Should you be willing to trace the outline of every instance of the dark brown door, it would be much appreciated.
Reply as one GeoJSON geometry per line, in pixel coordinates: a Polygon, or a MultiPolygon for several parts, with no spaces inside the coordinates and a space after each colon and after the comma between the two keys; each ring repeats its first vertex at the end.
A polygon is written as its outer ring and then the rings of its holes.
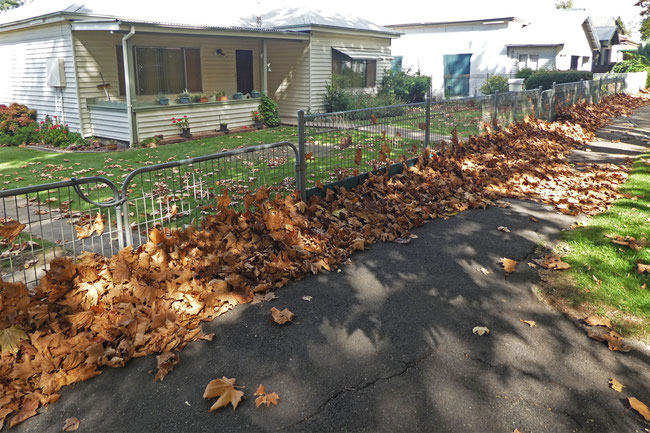
{"type": "Polygon", "coordinates": [[[578,68],[578,66],[579,56],[571,56],[571,60],[570,69],[573,70],[577,70],[578,68]]]}
{"type": "Polygon", "coordinates": [[[250,92],[254,89],[253,76],[253,54],[252,50],[236,50],[236,62],[237,84],[237,91],[245,94],[250,92]]]}

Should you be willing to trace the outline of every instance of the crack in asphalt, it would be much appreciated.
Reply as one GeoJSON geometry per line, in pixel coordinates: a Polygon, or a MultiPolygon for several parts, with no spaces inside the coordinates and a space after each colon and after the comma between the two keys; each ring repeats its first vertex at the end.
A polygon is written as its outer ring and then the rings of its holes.
{"type": "Polygon", "coordinates": [[[285,430],[303,423],[319,415],[325,407],[343,395],[350,392],[356,392],[361,391],[382,381],[387,381],[405,374],[412,369],[418,364],[433,355],[433,352],[428,352],[410,361],[398,361],[404,365],[404,367],[398,371],[387,376],[381,376],[360,385],[348,387],[346,387],[334,393],[313,412],[300,420],[289,425],[278,428],[276,431],[280,431],[285,430]]]}

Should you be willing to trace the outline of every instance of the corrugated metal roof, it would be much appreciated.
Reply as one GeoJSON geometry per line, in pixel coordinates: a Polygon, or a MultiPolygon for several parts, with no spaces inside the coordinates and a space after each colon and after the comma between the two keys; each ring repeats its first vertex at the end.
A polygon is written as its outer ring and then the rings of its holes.
{"type": "Polygon", "coordinates": [[[597,38],[601,41],[609,41],[613,37],[617,30],[617,26],[609,26],[607,27],[595,27],[595,31],[597,38]]]}

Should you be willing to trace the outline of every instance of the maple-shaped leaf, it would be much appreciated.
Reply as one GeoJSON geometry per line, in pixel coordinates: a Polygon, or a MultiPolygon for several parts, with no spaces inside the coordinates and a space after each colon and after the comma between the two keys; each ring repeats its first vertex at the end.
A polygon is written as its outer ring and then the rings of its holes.
{"type": "Polygon", "coordinates": [[[232,404],[235,411],[239,403],[244,396],[244,392],[235,389],[236,378],[227,378],[224,376],[220,379],[213,379],[206,387],[203,396],[204,399],[219,397],[217,401],[213,404],[209,410],[211,412],[222,407],[232,404]]]}
{"type": "Polygon", "coordinates": [[[85,224],[87,225],[76,225],[75,228],[77,232],[77,239],[85,239],[91,237],[94,232],[94,228],[89,224],[85,224]]]}
{"type": "Polygon", "coordinates": [[[287,308],[281,311],[274,307],[271,310],[272,318],[273,322],[281,325],[292,321],[295,315],[287,308]]]}
{"type": "Polygon", "coordinates": [[[650,410],[647,405],[642,402],[636,398],[634,397],[630,397],[629,396],[628,401],[632,409],[633,409],[646,419],[645,420],[650,422],[650,410]]]}
{"type": "Polygon", "coordinates": [[[1,330],[0,331],[0,347],[2,353],[15,353],[20,349],[20,340],[28,340],[26,333],[22,329],[15,325],[12,325],[11,327],[1,330]]]}
{"type": "Polygon", "coordinates": [[[537,326],[535,321],[529,320],[520,319],[520,321],[526,324],[530,327],[535,327],[537,326]]]}
{"type": "Polygon", "coordinates": [[[600,328],[592,328],[587,332],[588,337],[601,342],[607,342],[609,348],[611,351],[630,352],[630,347],[625,344],[623,338],[619,334],[612,330],[604,332],[600,331],[596,331],[600,328]]]}
{"type": "Polygon", "coordinates": [[[224,208],[228,207],[231,203],[231,200],[229,196],[229,192],[228,189],[224,189],[223,193],[221,196],[217,196],[217,203],[219,207],[223,207],[224,208]]]}
{"type": "Polygon", "coordinates": [[[614,378],[610,378],[609,381],[610,388],[618,392],[622,392],[623,385],[617,380],[614,378]]]}
{"type": "Polygon", "coordinates": [[[481,326],[477,326],[472,329],[472,332],[480,336],[491,333],[490,332],[490,331],[487,327],[481,326]]]}
{"type": "Polygon", "coordinates": [[[313,152],[309,152],[305,154],[305,160],[307,161],[314,160],[314,156],[313,152]]]}
{"type": "Polygon", "coordinates": [[[100,236],[103,234],[104,230],[104,223],[102,215],[99,211],[95,218],[93,223],[92,228],[95,233],[100,236]]]}
{"type": "Polygon", "coordinates": [[[167,239],[165,235],[157,228],[153,228],[150,233],[149,236],[150,241],[155,244],[159,244],[165,242],[167,239]]]}
{"type": "Polygon", "coordinates": [[[165,376],[177,365],[180,363],[180,356],[178,353],[174,353],[167,351],[157,356],[157,363],[158,371],[155,376],[154,381],[163,381],[165,376]]]}
{"type": "Polygon", "coordinates": [[[260,384],[254,395],[257,396],[255,403],[256,403],[256,408],[263,404],[267,404],[267,408],[270,404],[277,405],[279,398],[278,394],[274,392],[267,394],[263,385],[260,384]]]}
{"type": "Polygon", "coordinates": [[[40,405],[40,400],[35,396],[30,395],[26,399],[22,401],[19,412],[17,413],[10,419],[9,426],[11,428],[20,423],[33,416],[37,415],[37,410],[40,405]]]}
{"type": "Polygon", "coordinates": [[[0,225],[0,237],[6,238],[9,242],[13,242],[16,237],[23,231],[27,224],[23,224],[18,221],[13,220],[3,223],[5,224],[0,225]]]}
{"type": "Polygon", "coordinates": [[[502,266],[505,272],[509,274],[510,273],[514,272],[516,267],[518,263],[517,261],[507,258],[501,258],[498,263],[502,266]]]}
{"type": "Polygon", "coordinates": [[[553,255],[549,255],[542,259],[541,266],[546,269],[553,270],[561,270],[570,269],[571,265],[567,263],[562,261],[562,259],[558,256],[553,255]]]}
{"type": "Polygon", "coordinates": [[[80,420],[75,417],[71,417],[66,419],[64,425],[62,429],[62,431],[66,432],[77,431],[80,425],[80,420]]]}
{"type": "Polygon", "coordinates": [[[596,315],[590,315],[583,319],[583,320],[587,325],[592,326],[599,326],[604,327],[608,329],[612,329],[613,326],[611,320],[608,318],[596,315]]]}

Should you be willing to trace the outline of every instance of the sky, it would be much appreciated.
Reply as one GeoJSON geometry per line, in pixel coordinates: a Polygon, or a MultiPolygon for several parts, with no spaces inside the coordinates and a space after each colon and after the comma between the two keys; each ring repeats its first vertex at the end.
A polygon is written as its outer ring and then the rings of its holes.
{"type": "MultiPolygon", "coordinates": [[[[184,0],[179,8],[179,0],[113,0],[109,3],[104,0],[35,0],[23,8],[40,7],[43,11],[54,4],[93,3],[101,7],[107,4],[114,6],[122,1],[124,14],[128,16],[130,10],[150,11],[154,14],[168,14],[170,19],[187,23],[210,22],[221,26],[234,18],[285,7],[298,7],[354,15],[382,25],[415,22],[431,22],[448,20],[511,16],[532,17],[555,9],[555,0],[408,0],[390,1],[384,0],[362,1],[340,0],[238,0],[234,1],[214,0],[184,0]]],[[[574,7],[587,9],[591,16],[621,16],[628,29],[638,31],[641,19],[639,15],[641,8],[634,6],[637,0],[574,0],[574,7]]]]}

